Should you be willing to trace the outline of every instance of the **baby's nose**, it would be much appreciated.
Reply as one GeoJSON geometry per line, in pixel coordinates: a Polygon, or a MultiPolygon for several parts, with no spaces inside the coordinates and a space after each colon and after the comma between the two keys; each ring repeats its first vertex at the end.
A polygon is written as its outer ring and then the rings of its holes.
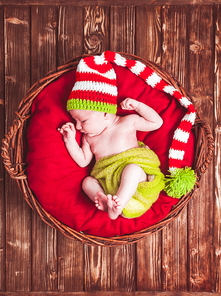
{"type": "Polygon", "coordinates": [[[78,130],[82,129],[82,127],[79,121],[78,123],[77,121],[76,126],[77,130],[78,130]]]}

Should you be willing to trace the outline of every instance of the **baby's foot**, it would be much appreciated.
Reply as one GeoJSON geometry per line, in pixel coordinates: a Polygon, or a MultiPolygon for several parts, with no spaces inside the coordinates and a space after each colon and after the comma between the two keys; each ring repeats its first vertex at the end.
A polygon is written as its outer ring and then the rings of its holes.
{"type": "Polygon", "coordinates": [[[116,195],[115,196],[107,195],[107,203],[108,211],[108,215],[110,219],[115,220],[121,213],[122,212],[121,205],[120,201],[116,195]]]}
{"type": "Polygon", "coordinates": [[[95,205],[98,209],[106,212],[108,211],[107,200],[107,196],[105,194],[101,192],[97,192],[97,196],[95,198],[95,205]]]}

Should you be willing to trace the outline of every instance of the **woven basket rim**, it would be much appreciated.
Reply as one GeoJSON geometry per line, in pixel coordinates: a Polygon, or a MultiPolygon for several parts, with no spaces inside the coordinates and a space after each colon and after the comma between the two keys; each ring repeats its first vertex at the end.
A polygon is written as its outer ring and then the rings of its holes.
{"type": "MultiPolygon", "coordinates": [[[[195,105],[196,113],[196,121],[193,129],[197,142],[194,160],[194,168],[197,179],[197,183],[192,191],[182,197],[179,201],[171,210],[167,216],[157,223],[142,230],[126,235],[110,237],[101,237],[87,234],[82,232],[78,232],[59,221],[45,211],[29,187],[25,166],[23,146],[23,138],[27,125],[27,121],[31,115],[30,110],[33,102],[36,97],[47,85],[55,80],[65,73],[76,68],[81,58],[88,56],[84,54],[80,56],[75,57],[56,69],[50,72],[43,78],[35,83],[29,90],[19,105],[15,118],[12,125],[2,141],[1,154],[5,168],[13,179],[17,180],[18,185],[30,207],[38,213],[40,217],[45,223],[58,230],[69,238],[78,240],[88,245],[107,246],[115,246],[134,243],[139,241],[148,235],[155,233],[161,230],[179,215],[185,208],[199,186],[199,182],[202,174],[204,174],[212,160],[214,152],[214,139],[210,127],[201,119],[195,105]],[[205,147],[207,150],[205,153],[205,147]]],[[[170,85],[179,90],[183,96],[184,96],[194,104],[193,100],[189,93],[183,88],[181,84],[176,78],[171,76],[165,69],[155,63],[137,56],[130,54],[119,52],[119,54],[128,59],[135,59],[145,64],[153,70],[170,85]]]]}

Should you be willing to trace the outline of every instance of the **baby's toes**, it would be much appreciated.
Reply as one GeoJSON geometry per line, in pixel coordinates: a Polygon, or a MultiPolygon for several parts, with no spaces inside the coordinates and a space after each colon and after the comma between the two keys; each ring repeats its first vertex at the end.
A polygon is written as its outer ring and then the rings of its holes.
{"type": "Polygon", "coordinates": [[[99,202],[95,200],[95,205],[98,209],[100,206],[99,202]]]}
{"type": "Polygon", "coordinates": [[[96,196],[95,197],[95,201],[94,199],[95,204],[99,204],[100,202],[100,198],[96,196]]]}
{"type": "Polygon", "coordinates": [[[107,196],[106,194],[106,200],[108,207],[111,207],[113,203],[112,197],[109,193],[107,196]]]}
{"type": "Polygon", "coordinates": [[[120,207],[121,205],[121,204],[119,199],[116,195],[112,197],[113,201],[115,205],[115,207],[120,207]]]}

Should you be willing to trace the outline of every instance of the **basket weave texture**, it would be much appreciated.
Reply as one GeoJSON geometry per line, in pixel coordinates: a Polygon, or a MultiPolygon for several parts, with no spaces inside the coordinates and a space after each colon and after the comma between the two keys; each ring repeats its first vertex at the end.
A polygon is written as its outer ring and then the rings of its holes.
{"type": "MultiPolygon", "coordinates": [[[[168,215],[164,219],[153,225],[140,231],[128,235],[111,237],[107,238],[90,235],[84,233],[78,232],[62,223],[46,212],[39,202],[34,194],[29,187],[26,169],[25,158],[23,146],[28,119],[31,115],[31,106],[35,98],[42,90],[42,89],[65,73],[76,68],[81,58],[87,55],[83,55],[72,59],[55,70],[50,72],[42,79],[33,85],[21,102],[12,125],[2,141],[2,156],[4,165],[9,174],[12,178],[17,180],[18,185],[30,207],[37,212],[43,221],[52,227],[58,230],[66,236],[70,238],[79,240],[84,243],[95,246],[116,246],[124,244],[129,244],[137,242],[150,234],[158,232],[179,215],[184,209],[194,194],[199,185],[202,174],[204,174],[212,160],[214,152],[214,139],[210,127],[200,117],[196,109],[196,121],[193,130],[196,140],[196,146],[194,158],[194,163],[193,167],[197,178],[197,183],[192,191],[182,197],[177,204],[173,207],[168,215]]],[[[158,65],[154,63],[130,54],[119,53],[128,59],[137,60],[143,63],[153,70],[170,85],[179,90],[181,94],[191,101],[194,106],[194,102],[191,97],[176,79],[170,75],[158,65]]]]}

